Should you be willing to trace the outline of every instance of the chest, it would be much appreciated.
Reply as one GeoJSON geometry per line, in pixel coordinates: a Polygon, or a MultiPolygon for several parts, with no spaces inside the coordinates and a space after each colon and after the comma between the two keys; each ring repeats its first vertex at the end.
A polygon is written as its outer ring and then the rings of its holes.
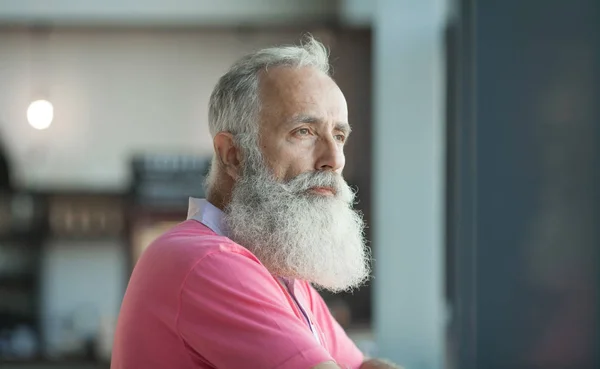
{"type": "Polygon", "coordinates": [[[320,327],[310,304],[310,295],[298,282],[291,280],[287,280],[280,278],[276,278],[290,306],[298,319],[302,320],[306,327],[313,335],[318,343],[326,347],[325,335],[320,327]]]}

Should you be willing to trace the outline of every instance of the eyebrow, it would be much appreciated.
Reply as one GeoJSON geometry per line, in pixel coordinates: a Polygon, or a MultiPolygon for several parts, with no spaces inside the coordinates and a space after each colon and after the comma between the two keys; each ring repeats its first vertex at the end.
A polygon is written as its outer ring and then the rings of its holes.
{"type": "MultiPolygon", "coordinates": [[[[291,125],[300,123],[311,124],[319,124],[323,122],[323,120],[317,117],[309,115],[305,115],[301,114],[302,115],[297,115],[291,118],[288,123],[291,125]]],[[[341,131],[347,135],[349,135],[352,130],[349,124],[345,122],[335,122],[335,130],[341,131]]]]}

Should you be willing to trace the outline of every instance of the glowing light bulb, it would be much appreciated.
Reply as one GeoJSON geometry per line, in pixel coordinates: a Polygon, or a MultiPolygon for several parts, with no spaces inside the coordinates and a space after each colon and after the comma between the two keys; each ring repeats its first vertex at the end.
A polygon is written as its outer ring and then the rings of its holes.
{"type": "Polygon", "coordinates": [[[27,110],[27,118],[30,125],[34,128],[39,130],[43,130],[48,128],[51,124],[53,119],[54,114],[54,110],[53,106],[49,101],[43,100],[32,101],[27,110]]]}

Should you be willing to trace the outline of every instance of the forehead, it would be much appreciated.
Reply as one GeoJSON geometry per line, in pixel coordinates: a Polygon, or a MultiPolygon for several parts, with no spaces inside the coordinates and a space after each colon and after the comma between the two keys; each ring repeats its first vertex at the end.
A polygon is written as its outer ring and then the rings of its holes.
{"type": "Polygon", "coordinates": [[[262,73],[260,81],[261,115],[265,124],[273,120],[277,121],[300,114],[314,116],[324,120],[347,121],[347,105],[343,94],[332,78],[315,68],[309,67],[298,68],[278,67],[262,73]]]}

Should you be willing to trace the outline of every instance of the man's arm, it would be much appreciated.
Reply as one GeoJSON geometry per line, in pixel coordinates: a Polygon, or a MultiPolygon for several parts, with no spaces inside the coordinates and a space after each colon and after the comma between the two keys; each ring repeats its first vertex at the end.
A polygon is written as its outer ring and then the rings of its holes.
{"type": "MultiPolygon", "coordinates": [[[[388,361],[376,359],[369,359],[361,365],[360,369],[402,369],[402,367],[396,365],[388,361]]],[[[318,365],[310,369],[343,369],[333,362],[325,362],[318,365]]]]}
{"type": "Polygon", "coordinates": [[[342,327],[338,324],[321,296],[310,284],[306,283],[307,291],[310,297],[310,308],[317,319],[318,324],[335,338],[328,347],[332,356],[341,366],[334,363],[329,364],[323,367],[317,366],[310,369],[322,369],[337,368],[345,369],[349,368],[362,369],[401,369],[403,368],[388,361],[379,359],[374,359],[364,356],[352,340],[348,336],[342,327]]]}
{"type": "Polygon", "coordinates": [[[322,363],[321,363],[310,369],[341,369],[338,365],[331,361],[326,362],[322,363]]]}

